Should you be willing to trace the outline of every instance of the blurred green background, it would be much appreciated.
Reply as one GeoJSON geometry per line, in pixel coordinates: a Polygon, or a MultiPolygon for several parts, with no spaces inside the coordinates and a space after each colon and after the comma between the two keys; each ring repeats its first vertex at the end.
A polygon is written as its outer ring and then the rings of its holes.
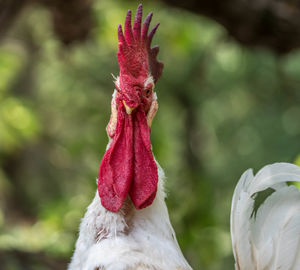
{"type": "MultiPolygon", "coordinates": [[[[184,254],[194,269],[223,270],[234,268],[229,229],[229,221],[231,198],[235,185],[243,171],[250,167],[256,170],[267,164],[279,161],[300,163],[300,51],[296,50],[283,56],[279,56],[267,49],[247,49],[229,38],[225,29],[213,20],[156,2],[144,2],[144,12],[154,11],[153,21],[162,23],[153,43],[161,46],[159,57],[165,64],[163,75],[156,87],[160,108],[153,124],[151,137],[155,156],[165,171],[167,178],[168,206],[172,223],[184,254]]],[[[116,25],[123,22],[127,8],[135,10],[137,2],[101,0],[93,3],[94,26],[90,40],[70,46],[64,46],[53,33],[49,11],[38,5],[33,5],[25,9],[0,44],[0,269],[65,269],[73,251],[80,221],[95,192],[98,168],[108,140],[105,129],[110,113],[110,101],[114,86],[111,74],[118,75],[116,54],[117,48],[116,25]]]]}

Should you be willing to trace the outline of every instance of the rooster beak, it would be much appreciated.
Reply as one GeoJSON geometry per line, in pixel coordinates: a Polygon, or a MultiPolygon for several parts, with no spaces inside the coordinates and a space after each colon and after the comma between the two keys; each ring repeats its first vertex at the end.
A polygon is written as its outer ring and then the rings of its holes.
{"type": "Polygon", "coordinates": [[[135,108],[132,108],[127,105],[123,99],[123,103],[127,114],[130,115],[135,108]]]}

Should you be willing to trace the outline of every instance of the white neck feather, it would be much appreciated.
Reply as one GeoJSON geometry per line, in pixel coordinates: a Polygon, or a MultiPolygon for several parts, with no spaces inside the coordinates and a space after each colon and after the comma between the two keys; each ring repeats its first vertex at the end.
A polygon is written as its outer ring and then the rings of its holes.
{"type": "Polygon", "coordinates": [[[186,261],[182,254],[177,242],[175,234],[169,219],[168,211],[165,203],[164,180],[164,175],[163,171],[157,162],[159,179],[157,193],[156,197],[151,205],[144,209],[140,210],[136,210],[128,198],[118,213],[111,212],[103,208],[97,191],[94,199],[88,208],[80,226],[80,234],[76,244],[76,248],[69,269],[74,270],[80,269],[93,270],[97,268],[108,270],[143,269],[156,269],[171,270],[175,269],[192,270],[186,261]],[[122,257],[124,261],[120,263],[122,257]]]}

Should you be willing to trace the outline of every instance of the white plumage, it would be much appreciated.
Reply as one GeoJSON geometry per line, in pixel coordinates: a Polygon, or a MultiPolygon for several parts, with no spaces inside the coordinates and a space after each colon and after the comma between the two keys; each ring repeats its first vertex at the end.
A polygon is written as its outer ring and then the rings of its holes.
{"type": "Polygon", "coordinates": [[[188,264],[182,254],[177,242],[175,234],[169,219],[168,211],[165,202],[165,195],[163,187],[164,177],[164,173],[157,162],[159,177],[159,181],[157,194],[153,204],[146,208],[141,210],[136,210],[128,199],[126,203],[118,213],[114,213],[107,210],[102,206],[97,192],[95,198],[88,208],[80,227],[80,232],[73,257],[68,269],[71,270],[133,270],[137,269],[142,270],[190,270],[192,269],[188,264]]]}
{"type": "MultiPolygon", "coordinates": [[[[81,223],[79,236],[69,270],[191,270],[180,249],[168,215],[168,211],[165,203],[164,174],[156,160],[157,170],[150,149],[150,127],[158,108],[157,98],[154,89],[154,84],[162,74],[163,64],[156,59],[159,50],[157,46],[150,48],[151,41],[159,23],[148,33],[152,13],[149,13],[142,25],[142,4],[138,6],[132,29],[131,20],[131,10],[127,12],[124,29],[124,35],[121,25],[118,26],[118,41],[119,49],[117,55],[120,68],[120,76],[115,80],[116,88],[111,105],[112,114],[107,129],[108,136],[114,140],[110,149],[106,153],[100,166],[98,187],[102,202],[97,192],[81,223]],[[156,190],[157,184],[157,193],[153,202],[156,190]],[[136,114],[132,116],[134,109],[136,114]]],[[[286,163],[277,163],[263,168],[254,176],[252,170],[247,170],[242,176],[234,192],[231,213],[231,230],[233,251],[236,262],[235,270],[300,270],[300,192],[296,187],[287,185],[287,181],[300,181],[300,167],[286,163]],[[255,210],[255,198],[258,193],[269,188],[274,191],[259,208],[255,210]]]]}
{"type": "MultiPolygon", "coordinates": [[[[300,270],[300,192],[295,186],[285,183],[292,181],[300,182],[300,167],[287,163],[277,163],[263,167],[255,176],[250,168],[241,177],[235,189],[232,202],[231,215],[231,232],[234,257],[236,262],[235,270],[300,270]],[[270,188],[274,191],[255,212],[255,198],[258,193],[270,188]]],[[[97,191],[95,198],[88,208],[80,227],[80,232],[73,257],[68,269],[75,270],[191,270],[178,245],[174,231],[170,222],[167,208],[165,202],[165,194],[163,186],[164,180],[164,172],[156,161],[158,167],[159,181],[157,195],[152,205],[142,210],[136,210],[129,199],[117,214],[106,210],[102,205],[97,191]]]]}
{"type": "Polygon", "coordinates": [[[295,186],[289,185],[285,182],[294,181],[300,182],[300,168],[295,165],[287,163],[274,163],[276,164],[266,166],[262,169],[254,176],[251,169],[247,170],[241,177],[235,189],[232,202],[231,217],[231,231],[233,250],[236,263],[236,270],[300,270],[300,192],[295,186]],[[274,191],[271,195],[267,197],[263,204],[258,208],[256,214],[254,211],[255,198],[258,192],[263,191],[271,187],[274,191]]]}

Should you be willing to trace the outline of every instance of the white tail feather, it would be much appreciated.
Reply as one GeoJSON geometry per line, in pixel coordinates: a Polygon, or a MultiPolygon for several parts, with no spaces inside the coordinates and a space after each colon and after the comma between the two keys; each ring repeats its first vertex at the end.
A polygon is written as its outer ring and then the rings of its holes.
{"type": "Polygon", "coordinates": [[[277,163],[263,168],[254,176],[251,170],[247,170],[241,177],[234,192],[231,211],[231,230],[233,250],[237,270],[271,270],[275,269],[290,270],[300,269],[299,249],[300,247],[300,192],[296,187],[287,185],[286,182],[291,181],[295,181],[300,182],[300,167],[287,163],[277,163]],[[266,190],[271,187],[274,191],[257,210],[256,215],[253,214],[255,200],[255,196],[258,192],[266,190]]]}

